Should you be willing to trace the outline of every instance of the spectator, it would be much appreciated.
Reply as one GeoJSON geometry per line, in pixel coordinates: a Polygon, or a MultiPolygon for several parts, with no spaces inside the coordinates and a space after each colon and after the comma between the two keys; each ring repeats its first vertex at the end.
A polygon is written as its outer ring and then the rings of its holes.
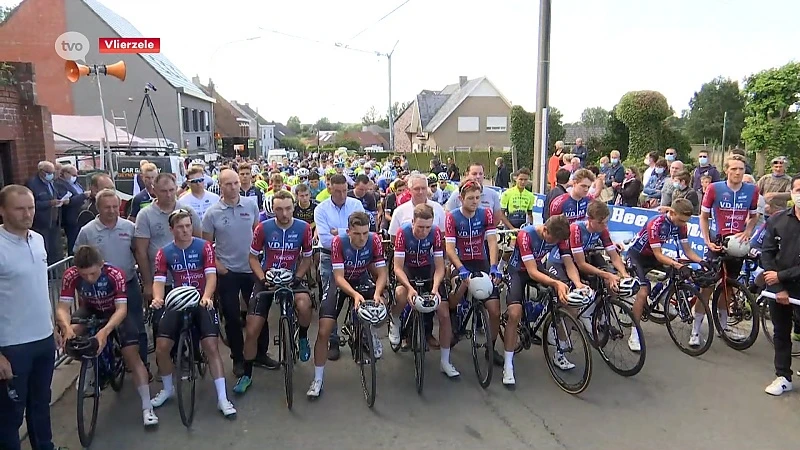
{"type": "MultiPolygon", "coordinates": [[[[47,256],[45,241],[39,233],[31,230],[35,220],[35,202],[33,193],[26,187],[12,184],[0,189],[0,214],[4,223],[0,227],[0,303],[4,312],[0,315],[0,379],[3,385],[0,397],[0,447],[4,450],[21,450],[19,431],[25,417],[28,427],[28,438],[32,449],[50,450],[61,448],[53,446],[50,412],[51,390],[56,348],[60,339],[54,331],[48,279],[47,256]],[[8,394],[16,390],[16,400],[8,394]]],[[[52,173],[53,164],[40,164],[40,172],[52,173]]]]}
{"type": "MultiPolygon", "coordinates": [[[[144,166],[150,162],[145,159],[141,159],[139,165],[139,172],[134,176],[133,190],[132,195],[135,196],[140,192],[145,189],[146,189],[147,185],[146,181],[142,175],[144,166]]],[[[189,158],[184,162],[186,167],[188,167],[189,158]]]]}
{"type": "Polygon", "coordinates": [[[571,167],[570,169],[573,174],[582,167],[582,160],[576,156],[573,156],[570,161],[571,167]]]}
{"type": "Polygon", "coordinates": [[[599,160],[599,169],[600,173],[604,173],[605,174],[609,172],[610,166],[609,161],[610,161],[608,156],[602,156],[599,160]]]}
{"type": "Polygon", "coordinates": [[[32,229],[43,237],[47,251],[47,258],[48,264],[52,264],[62,259],[63,255],[63,244],[61,238],[61,207],[69,202],[69,199],[61,200],[63,194],[55,184],[55,167],[53,163],[46,161],[40,161],[37,166],[37,174],[28,181],[26,186],[33,194],[36,201],[36,209],[32,229]]]}
{"type": "Polygon", "coordinates": [[[654,174],[650,179],[648,184],[644,187],[643,192],[645,196],[645,200],[642,204],[642,207],[649,208],[653,208],[660,205],[662,190],[665,182],[668,177],[666,172],[667,166],[667,162],[663,159],[659,159],[656,164],[654,174]]]}
{"type": "Polygon", "coordinates": [[[615,204],[630,207],[635,207],[639,206],[639,198],[642,192],[643,188],[642,182],[639,178],[638,170],[634,167],[628,167],[625,172],[625,177],[619,189],[615,204]]]}
{"type": "Polygon", "coordinates": [[[745,174],[743,177],[743,183],[750,184],[756,184],[756,181],[752,174],[745,174]]]}
{"type": "Polygon", "coordinates": [[[665,158],[667,162],[671,164],[673,162],[677,160],[677,153],[675,149],[673,148],[667,148],[665,152],[665,158]]]}
{"type": "Polygon", "coordinates": [[[556,151],[548,160],[547,172],[549,189],[553,189],[557,185],[556,175],[558,171],[562,165],[562,160],[563,153],[559,153],[559,151],[563,152],[563,142],[558,140],[556,147],[556,151]],[[561,150],[558,146],[559,141],[561,144],[561,150]]]}
{"type": "Polygon", "coordinates": [[[559,165],[563,167],[563,161],[562,159],[564,155],[564,142],[562,141],[558,141],[555,143],[555,147],[554,156],[555,156],[559,158],[559,165]]]}
{"type": "Polygon", "coordinates": [[[135,221],[138,214],[142,209],[148,207],[155,199],[155,193],[153,184],[158,174],[158,169],[156,165],[152,163],[146,163],[141,166],[140,174],[143,181],[144,189],[135,195],[131,201],[130,208],[128,216],[128,220],[135,221]]]}
{"type": "Polygon", "coordinates": [[[785,172],[787,161],[785,157],[772,158],[771,164],[772,168],[772,174],[766,174],[759,179],[757,183],[759,194],[763,195],[765,202],[771,203],[779,209],[785,209],[791,197],[790,177],[785,172]]]}
{"type": "Polygon", "coordinates": [[[753,171],[752,167],[749,163],[748,159],[744,150],[739,148],[735,148],[729,152],[732,155],[738,155],[745,159],[745,174],[749,174],[752,175],[753,171]]]}
{"type": "Polygon", "coordinates": [[[458,166],[454,162],[453,158],[448,158],[448,165],[447,174],[449,179],[454,182],[460,182],[460,170],[458,166]]]}
{"type": "Polygon", "coordinates": [[[583,138],[577,138],[575,142],[575,146],[572,151],[573,155],[581,160],[581,165],[584,165],[588,152],[587,148],[583,144],[583,138]]]}
{"type": "Polygon", "coordinates": [[[610,153],[610,164],[605,183],[607,187],[611,187],[617,189],[625,179],[625,169],[621,163],[620,158],[620,153],[616,150],[612,150],[610,153]]]}
{"type": "Polygon", "coordinates": [[[430,162],[430,166],[431,172],[437,175],[440,173],[448,171],[446,170],[448,169],[444,167],[438,159],[432,159],[430,162]]]}
{"type": "Polygon", "coordinates": [[[77,169],[71,165],[66,165],[61,168],[60,176],[55,182],[59,192],[69,195],[69,202],[64,204],[61,209],[62,211],[61,221],[67,240],[67,251],[70,256],[74,254],[73,247],[79,231],[78,220],[78,216],[83,210],[87,196],[82,187],[77,181],[77,169]]]}
{"type": "Polygon", "coordinates": [[[542,211],[543,221],[547,220],[549,216],[550,205],[552,200],[566,193],[567,193],[567,186],[570,180],[571,173],[565,168],[557,169],[556,176],[556,184],[554,188],[549,191],[545,199],[544,206],[542,211]]]}
{"type": "Polygon", "coordinates": [[[707,150],[701,150],[698,154],[698,165],[694,170],[692,176],[692,188],[702,193],[701,178],[704,176],[709,176],[712,183],[715,182],[720,181],[721,177],[717,168],[709,163],[709,158],[707,150]]]}
{"type": "Polygon", "coordinates": [[[800,234],[800,176],[795,176],[790,180],[791,196],[795,206],[778,213],[773,214],[767,222],[765,235],[762,247],[761,262],[764,269],[764,280],[768,286],[766,290],[774,295],[775,299],[769,301],[770,316],[773,324],[774,360],[776,379],[765,389],[766,393],[776,396],[792,389],[792,339],[793,317],[800,312],[800,307],[790,304],[789,297],[800,299],[800,239],[796,239],[800,234]]]}
{"type": "MultiPolygon", "coordinates": [[[[674,186],[673,182],[667,182],[664,187],[662,191],[662,195],[660,203],[661,206],[666,206],[668,207],[672,205],[673,199],[672,194],[674,186]]],[[[680,161],[675,161],[670,163],[669,170],[669,176],[670,178],[674,177],[677,173],[684,170],[684,164],[680,161]]]]}
{"type": "Polygon", "coordinates": [[[670,192],[671,203],[665,203],[663,202],[665,194],[662,194],[662,206],[671,206],[674,201],[681,198],[685,198],[691,202],[693,209],[693,215],[699,215],[700,211],[700,206],[701,200],[698,192],[690,187],[691,176],[686,170],[679,170],[671,176],[672,185],[672,189],[670,192]]]}
{"type": "Polygon", "coordinates": [[[498,157],[495,161],[495,164],[497,168],[496,177],[495,175],[494,185],[503,189],[508,189],[510,185],[511,181],[511,175],[509,170],[506,166],[502,157],[498,157]]]}
{"type": "Polygon", "coordinates": [[[713,180],[711,176],[706,175],[702,177],[701,178],[701,199],[707,190],[709,185],[714,181],[711,180],[713,180]]]}
{"type": "Polygon", "coordinates": [[[646,155],[644,162],[646,166],[648,166],[643,175],[641,182],[646,186],[655,168],[655,164],[658,160],[658,154],[655,152],[651,152],[646,155]]]}
{"type": "Polygon", "coordinates": [[[571,171],[571,162],[574,157],[574,155],[570,154],[564,154],[562,157],[562,167],[564,167],[571,171]]]}

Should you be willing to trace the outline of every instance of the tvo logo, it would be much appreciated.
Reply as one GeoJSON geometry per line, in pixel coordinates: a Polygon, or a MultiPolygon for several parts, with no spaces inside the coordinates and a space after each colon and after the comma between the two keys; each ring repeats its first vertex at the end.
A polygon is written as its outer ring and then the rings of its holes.
{"type": "Polygon", "coordinates": [[[90,44],[88,38],[80,32],[69,31],[62,34],[57,38],[54,45],[56,53],[64,60],[75,61],[81,61],[85,62],[85,58],[90,49],[90,44]]]}

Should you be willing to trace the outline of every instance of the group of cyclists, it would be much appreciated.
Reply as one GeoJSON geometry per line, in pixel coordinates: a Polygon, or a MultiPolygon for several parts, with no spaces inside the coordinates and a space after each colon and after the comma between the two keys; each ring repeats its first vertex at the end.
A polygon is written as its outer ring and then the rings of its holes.
{"type": "MultiPolygon", "coordinates": [[[[251,389],[257,345],[275,290],[266,276],[271,269],[290,269],[294,274],[292,286],[299,327],[299,360],[305,362],[313,357],[314,377],[307,393],[309,399],[321,396],[329,338],[343,307],[340,294],[353,300],[355,310],[366,306],[386,309],[389,342],[394,346],[407,342],[398,321],[404,310],[417,307],[422,296],[433,300],[436,306],[425,317],[437,320],[441,372],[451,380],[461,375],[449,358],[464,296],[484,304],[490,320],[486,358],[503,367],[502,384],[510,388],[516,384],[513,360],[518,344],[517,330],[530,286],[551,290],[562,309],[577,317],[591,335],[591,306],[596,300],[589,279],[604,283],[610,294],[632,296],[633,321],[640,322],[651,289],[646,272],[669,266],[686,279],[712,267],[689,246],[687,226],[693,205],[682,198],[645,224],[622,259],[623,245],[612,241],[608,230],[609,206],[588,196],[595,175],[585,168],[575,172],[571,189],[551,202],[546,221],[534,225],[534,195],[527,188],[531,173],[525,168],[516,172],[514,185],[500,193],[484,185],[482,165],[473,162],[457,186],[443,173],[408,175],[410,184],[423,177],[428,183],[428,199],[445,207],[444,229],[438,228],[434,210],[428,202],[414,205],[412,220],[402,223],[394,235],[386,231],[395,207],[410,200],[402,166],[387,162],[385,170],[375,171],[369,161],[356,166],[361,172],[351,177],[343,159],[334,159],[330,165],[301,162],[291,172],[297,184],[285,184],[285,170],[266,175],[238,172],[244,198],[257,197],[261,217],[254,223],[252,235],[240,237],[250,242],[249,266],[257,283],[253,295],[247,300],[243,373],[239,373],[232,391],[239,396],[251,389]],[[320,171],[345,176],[350,187],[349,195],[362,201],[365,211],[349,215],[346,232],[335,235],[331,247],[332,277],[317,280],[315,208],[330,186],[319,180],[320,171]],[[318,332],[313,351],[308,334],[317,308],[318,332]],[[502,334],[503,354],[495,350],[502,323],[508,332],[502,334]],[[683,259],[663,249],[679,243],[683,259]],[[307,278],[321,283],[319,292],[308,287],[307,278]],[[590,308],[575,308],[576,294],[590,308]]],[[[182,314],[168,309],[171,288],[193,286],[201,297],[191,316],[213,377],[219,411],[227,418],[237,413],[228,397],[224,369],[219,350],[219,320],[214,298],[217,281],[214,243],[192,235],[196,217],[191,208],[182,207],[169,214],[168,223],[174,241],[157,251],[150,308],[161,312],[155,344],[156,358],[163,385],[155,397],[150,398],[147,372],[138,356],[136,334],[126,316],[125,275],[105,262],[93,246],[78,247],[73,266],[65,275],[57,319],[68,340],[83,332],[71,323],[69,304],[78,296],[83,302],[75,315],[97,314],[110,317],[106,326],[94,336],[102,349],[113,329],[119,334],[126,366],[133,372],[142,403],[144,425],[159,423],[154,411],[172,397],[174,345],[182,314]]],[[[734,155],[727,160],[727,180],[712,184],[702,201],[701,232],[712,257],[727,252],[735,256],[754,233],[758,190],[742,182],[745,160],[734,155]]],[[[560,345],[551,358],[557,370],[567,372],[577,367],[560,345]]],[[[696,309],[689,346],[701,346],[702,309],[696,309]]],[[[541,335],[541,341],[568,340],[570,329],[554,327],[541,335]]],[[[643,338],[634,326],[626,343],[632,353],[642,352],[643,338]]],[[[372,329],[375,359],[382,357],[381,337],[372,329]]],[[[726,258],[727,270],[738,274],[742,264],[726,258]]],[[[727,325],[728,305],[721,305],[720,322],[727,325]]],[[[710,289],[704,288],[698,301],[709,302],[710,289]]]]}

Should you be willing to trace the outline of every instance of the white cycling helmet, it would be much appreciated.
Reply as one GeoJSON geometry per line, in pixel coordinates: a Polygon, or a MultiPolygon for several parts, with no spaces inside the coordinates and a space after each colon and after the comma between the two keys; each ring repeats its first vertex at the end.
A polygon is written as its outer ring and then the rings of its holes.
{"type": "Polygon", "coordinates": [[[190,166],[194,166],[196,165],[200,166],[205,167],[206,164],[204,160],[199,159],[195,159],[190,162],[190,166]]]}
{"type": "Polygon", "coordinates": [[[365,300],[360,303],[358,310],[358,317],[374,326],[383,322],[389,316],[385,305],[371,300],[365,300]]]}
{"type": "Polygon", "coordinates": [[[742,242],[734,237],[727,237],[723,245],[726,254],[733,257],[741,258],[745,257],[749,254],[750,250],[750,245],[749,241],[742,242]]]}
{"type": "Polygon", "coordinates": [[[296,171],[296,175],[299,177],[308,177],[310,173],[308,169],[304,168],[301,168],[296,171]]]}
{"type": "Polygon", "coordinates": [[[442,172],[438,174],[438,180],[441,181],[448,181],[449,179],[446,173],[444,172],[442,172]]]}
{"type": "Polygon", "coordinates": [[[251,167],[251,174],[252,176],[256,176],[260,174],[261,172],[261,171],[258,165],[254,165],[252,166],[251,167]]]}
{"type": "Polygon", "coordinates": [[[201,298],[199,291],[194,286],[180,286],[171,290],[165,299],[165,309],[168,311],[182,311],[197,306],[201,298]]]}
{"type": "Polygon", "coordinates": [[[582,289],[576,289],[570,292],[567,297],[567,302],[569,306],[576,308],[580,308],[584,306],[589,304],[593,300],[594,294],[590,288],[587,287],[582,289]]]}
{"type": "Polygon", "coordinates": [[[440,304],[439,298],[433,295],[416,295],[413,299],[414,308],[419,312],[424,314],[433,312],[437,310],[440,304]]]}
{"type": "Polygon", "coordinates": [[[481,271],[479,275],[474,275],[469,279],[468,292],[475,300],[486,300],[491,294],[494,289],[494,285],[489,275],[481,271]]]}
{"type": "Polygon", "coordinates": [[[273,208],[273,195],[271,194],[266,196],[265,196],[263,201],[264,203],[264,211],[269,217],[273,217],[275,216],[273,208]]]}
{"type": "Polygon", "coordinates": [[[624,298],[633,297],[638,292],[640,288],[640,284],[637,278],[630,277],[621,279],[619,283],[619,296],[624,298]]]}
{"type": "Polygon", "coordinates": [[[284,268],[272,268],[265,272],[265,281],[270,284],[275,285],[288,285],[292,281],[294,276],[292,271],[288,269],[284,268]]]}

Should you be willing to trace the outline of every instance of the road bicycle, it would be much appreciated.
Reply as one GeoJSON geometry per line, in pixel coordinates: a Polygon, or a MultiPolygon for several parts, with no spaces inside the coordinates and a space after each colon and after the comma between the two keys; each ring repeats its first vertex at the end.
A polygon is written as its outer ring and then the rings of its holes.
{"type": "MultiPolygon", "coordinates": [[[[410,338],[410,346],[414,354],[415,368],[415,383],[418,394],[422,394],[424,381],[425,354],[427,350],[427,345],[425,333],[425,315],[409,305],[406,304],[400,316],[400,324],[401,330],[400,335],[406,338],[410,338]]],[[[429,291],[424,288],[433,281],[430,279],[412,279],[411,282],[420,296],[430,295],[429,291]]],[[[402,347],[399,342],[397,345],[391,345],[392,350],[396,352],[402,347]]]]}
{"type": "MultiPolygon", "coordinates": [[[[287,408],[291,410],[293,405],[293,369],[299,358],[299,352],[297,316],[295,309],[295,301],[294,292],[291,287],[294,280],[290,278],[287,282],[274,284],[274,301],[280,307],[279,333],[274,339],[274,344],[279,348],[279,363],[283,367],[285,392],[287,408]]],[[[277,281],[280,277],[274,277],[277,281]]]]}
{"type": "Polygon", "coordinates": [[[178,376],[176,380],[177,399],[181,420],[185,427],[190,427],[193,421],[195,413],[196,383],[198,378],[204,378],[207,370],[207,360],[199,343],[199,332],[193,325],[193,314],[197,307],[193,307],[182,311],[182,323],[177,344],[176,358],[176,372],[178,376]]]}
{"type": "Polygon", "coordinates": [[[726,255],[722,255],[712,259],[710,263],[715,272],[720,274],[719,279],[714,289],[710,308],[714,323],[719,335],[728,346],[739,351],[748,349],[754,344],[758,336],[760,324],[760,311],[755,298],[748,288],[738,280],[740,274],[728,274],[725,262],[730,261],[740,261],[744,258],[737,258],[726,255]],[[727,306],[727,319],[725,324],[721,323],[720,311],[721,303],[727,306]]]}
{"type": "MultiPolygon", "coordinates": [[[[346,345],[350,347],[352,358],[360,368],[360,377],[363,391],[368,407],[372,408],[375,404],[377,384],[376,367],[377,361],[371,330],[374,325],[362,319],[358,316],[353,298],[348,296],[344,299],[348,313],[341,329],[342,336],[346,338],[340,341],[340,348],[346,345]]],[[[375,285],[371,284],[358,284],[354,289],[366,298],[370,298],[374,295],[375,285]]],[[[339,291],[340,301],[346,295],[339,291]]]]}
{"type": "MultiPolygon", "coordinates": [[[[484,301],[476,301],[468,292],[457,306],[455,313],[451,317],[453,324],[453,346],[463,339],[469,339],[471,343],[472,356],[476,375],[482,388],[486,389],[490,385],[493,371],[493,344],[491,340],[491,335],[489,317],[484,301]],[[486,368],[480,367],[485,363],[486,368]],[[480,353],[483,348],[483,355],[480,353]]],[[[480,276],[481,272],[473,272],[471,276],[480,276]]]]}
{"type": "MultiPolygon", "coordinates": [[[[99,355],[88,357],[82,356],[77,388],[77,426],[79,439],[83,448],[90,448],[95,432],[101,391],[110,385],[115,392],[120,392],[122,388],[126,371],[124,361],[122,357],[122,348],[116,329],[110,333],[105,346],[99,355]],[[89,416],[85,418],[86,406],[90,406],[89,416]]],[[[108,323],[108,319],[100,318],[94,314],[85,318],[73,317],[70,323],[85,326],[87,336],[93,336],[108,323]]]]}

